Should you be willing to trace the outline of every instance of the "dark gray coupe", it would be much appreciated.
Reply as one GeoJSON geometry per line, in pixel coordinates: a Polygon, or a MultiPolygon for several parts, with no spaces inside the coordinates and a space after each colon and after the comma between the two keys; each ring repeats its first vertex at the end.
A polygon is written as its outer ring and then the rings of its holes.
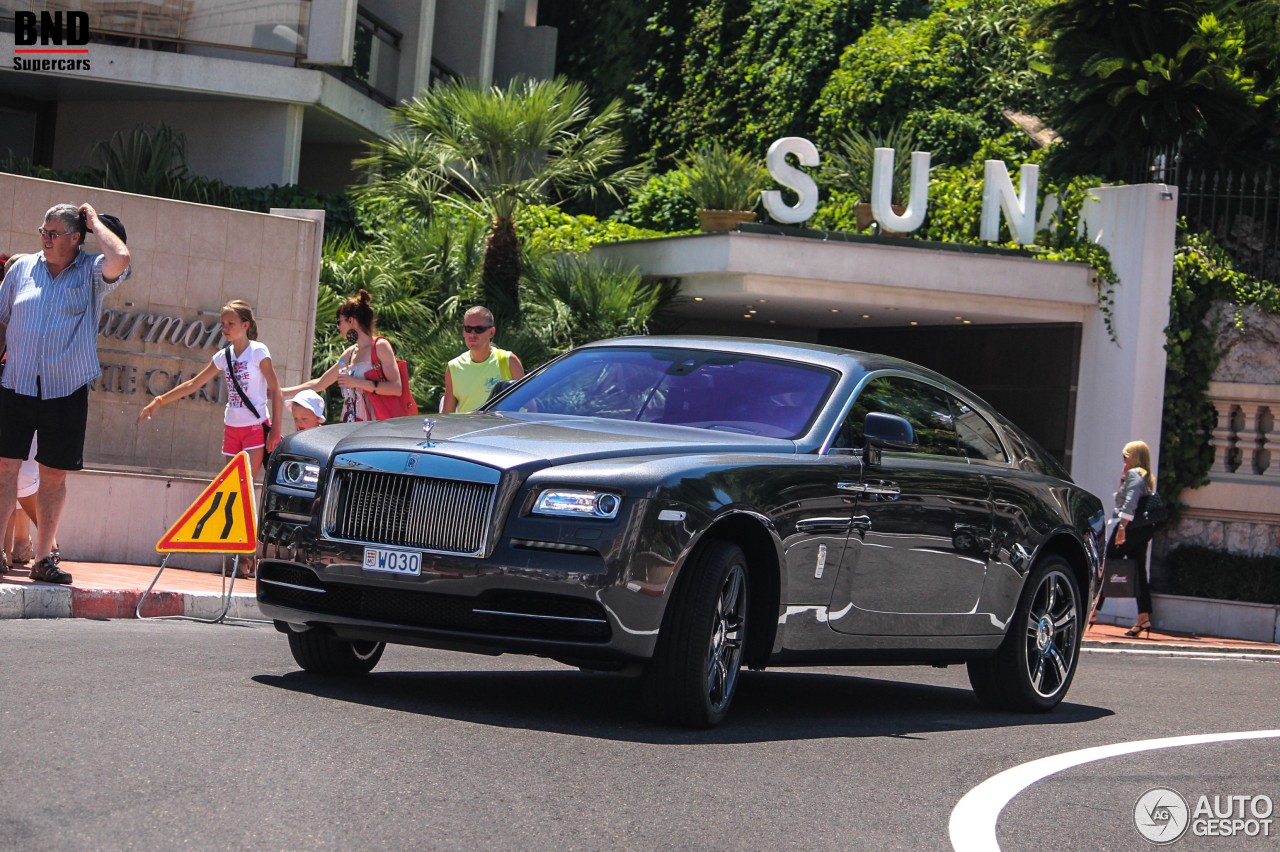
{"type": "Polygon", "coordinates": [[[936,373],[897,359],[821,346],[729,338],[646,337],[605,341],[576,349],[500,392],[480,412],[323,427],[288,436],[270,458],[260,521],[259,604],[285,635],[297,664],[311,672],[362,674],[374,668],[387,642],[492,654],[531,653],[580,667],[639,674],[647,707],[659,719],[692,727],[716,724],[730,708],[740,668],[826,664],[965,664],[979,700],[1009,710],[1045,711],[1062,701],[1076,670],[1083,627],[1099,571],[1103,511],[1098,498],[1076,486],[1058,463],[982,400],[936,373]]]}

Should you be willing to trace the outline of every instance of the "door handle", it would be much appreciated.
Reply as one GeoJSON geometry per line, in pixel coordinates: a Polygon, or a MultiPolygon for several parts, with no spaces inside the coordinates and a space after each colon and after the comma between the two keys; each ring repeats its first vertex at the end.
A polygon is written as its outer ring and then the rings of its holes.
{"type": "Polygon", "coordinates": [[[796,522],[796,531],[804,533],[818,533],[822,532],[839,533],[849,532],[853,522],[848,518],[842,517],[821,517],[802,519],[796,522]]]}
{"type": "Polygon", "coordinates": [[[869,481],[864,484],[863,493],[868,494],[896,497],[900,495],[900,488],[896,482],[883,481],[869,481]]]}
{"type": "Polygon", "coordinates": [[[885,481],[868,481],[866,482],[837,482],[838,490],[870,495],[893,496],[900,496],[900,489],[897,483],[885,481]]]}

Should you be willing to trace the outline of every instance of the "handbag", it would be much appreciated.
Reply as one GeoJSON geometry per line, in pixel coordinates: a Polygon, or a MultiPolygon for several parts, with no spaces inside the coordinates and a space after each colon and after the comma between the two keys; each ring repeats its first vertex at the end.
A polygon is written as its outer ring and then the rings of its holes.
{"type": "MultiPolygon", "coordinates": [[[[383,420],[395,417],[418,414],[418,406],[410,390],[408,368],[407,362],[402,359],[396,359],[395,363],[399,373],[401,385],[401,393],[396,397],[369,393],[369,403],[376,420],[383,420]]],[[[374,367],[365,374],[366,379],[379,382],[386,381],[386,375],[377,352],[377,340],[386,338],[375,338],[373,347],[374,367]]]]}
{"type": "MultiPolygon", "coordinates": [[[[261,416],[240,385],[234,371],[231,367],[233,360],[232,345],[228,344],[224,352],[227,375],[230,382],[234,387],[242,402],[255,418],[261,416]]],[[[264,448],[269,443],[272,422],[269,417],[261,421],[263,430],[264,448]]]]}
{"type": "Polygon", "coordinates": [[[1135,573],[1138,568],[1139,564],[1135,559],[1108,559],[1104,564],[1104,572],[1102,588],[1104,596],[1108,598],[1136,598],[1136,578],[1135,573]]]}
{"type": "Polygon", "coordinates": [[[1163,526],[1168,521],[1168,510],[1162,499],[1158,493],[1152,492],[1141,497],[1136,505],[1134,517],[1128,524],[1127,529],[1151,527],[1153,529],[1163,526]]]}

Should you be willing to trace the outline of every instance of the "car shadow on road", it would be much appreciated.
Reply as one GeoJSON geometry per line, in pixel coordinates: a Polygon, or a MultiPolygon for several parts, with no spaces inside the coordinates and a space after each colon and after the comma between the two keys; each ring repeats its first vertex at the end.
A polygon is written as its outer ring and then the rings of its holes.
{"type": "Polygon", "coordinates": [[[503,672],[389,672],[350,679],[296,672],[254,677],[260,684],[339,701],[478,724],[642,743],[739,743],[857,737],[909,737],[942,731],[1075,724],[1113,715],[1110,709],[1064,702],[1052,712],[1041,714],[1004,713],[983,708],[969,689],[880,679],[858,675],[787,671],[744,672],[728,718],[719,727],[702,732],[655,725],[644,713],[637,680],[617,676],[571,671],[503,672]]]}

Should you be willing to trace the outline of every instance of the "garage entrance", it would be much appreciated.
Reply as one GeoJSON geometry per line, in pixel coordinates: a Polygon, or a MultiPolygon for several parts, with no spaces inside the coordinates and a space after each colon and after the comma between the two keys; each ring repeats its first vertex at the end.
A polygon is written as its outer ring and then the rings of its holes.
{"type": "Polygon", "coordinates": [[[832,346],[876,352],[908,360],[939,372],[974,391],[1034,438],[1070,470],[1080,351],[1081,329],[1077,323],[946,327],[930,326],[823,329],[816,342],[832,346]]]}

